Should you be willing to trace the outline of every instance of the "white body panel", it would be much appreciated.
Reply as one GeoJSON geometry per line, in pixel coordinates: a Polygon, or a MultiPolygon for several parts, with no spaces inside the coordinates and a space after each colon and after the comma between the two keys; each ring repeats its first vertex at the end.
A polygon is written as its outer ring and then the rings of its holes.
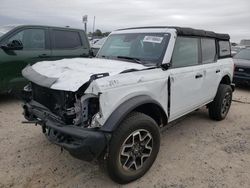
{"type": "Polygon", "coordinates": [[[234,66],[233,63],[232,58],[227,58],[225,59],[220,59],[213,63],[199,65],[187,67],[178,68],[167,70],[170,72],[171,80],[171,101],[170,114],[169,121],[172,121],[186,114],[195,110],[200,107],[205,105],[213,100],[215,96],[220,82],[225,75],[227,75],[232,79],[234,66]],[[199,79],[195,76],[199,74],[203,75],[199,79]]]}
{"type": "MultiPolygon", "coordinates": [[[[50,87],[53,89],[72,91],[76,91],[85,83],[89,80],[91,75],[99,73],[104,73],[108,72],[110,76],[105,77],[92,81],[90,85],[85,92],[87,94],[99,95],[100,107],[100,116],[94,118],[102,126],[114,110],[127,100],[133,97],[141,95],[147,95],[159,103],[162,107],[166,114],[168,114],[168,80],[170,77],[170,113],[169,122],[174,120],[212,101],[216,94],[219,83],[224,75],[228,75],[232,80],[233,72],[233,62],[231,58],[221,59],[214,63],[210,64],[206,64],[165,70],[158,68],[143,70],[149,67],[129,62],[101,59],[96,58],[92,59],[76,58],[50,62],[41,62],[33,65],[33,69],[44,76],[57,78],[57,81],[50,87]],[[127,69],[137,69],[141,71],[138,71],[120,74],[119,73],[127,69]],[[201,78],[197,79],[194,77],[198,74],[202,74],[201,78]],[[220,72],[215,72],[220,69],[220,72]]],[[[112,33],[130,33],[128,32],[152,33],[159,32],[172,34],[162,63],[163,64],[170,63],[176,39],[176,31],[173,29],[135,29],[129,30],[116,31],[112,33]]]]}
{"type": "Polygon", "coordinates": [[[181,115],[195,108],[201,104],[202,98],[202,93],[203,77],[197,79],[194,77],[198,74],[203,74],[203,69],[199,66],[192,66],[190,67],[184,67],[180,68],[172,69],[169,70],[171,74],[171,104],[169,121],[173,120],[177,118],[181,115]]]}
{"type": "Polygon", "coordinates": [[[94,81],[84,93],[91,93],[96,95],[101,92],[100,99],[100,105],[102,116],[98,121],[102,126],[107,119],[116,108],[124,102],[129,99],[136,96],[145,95],[149,96],[160,103],[164,109],[165,112],[167,112],[168,90],[168,84],[167,84],[169,73],[168,71],[164,71],[160,68],[148,70],[123,74],[107,77],[100,79],[94,81]]]}
{"type": "MultiPolygon", "coordinates": [[[[203,71],[210,67],[207,65],[203,65],[165,70],[165,71],[159,68],[150,70],[146,70],[116,75],[99,79],[94,81],[85,92],[95,94],[101,93],[100,98],[100,105],[102,116],[97,120],[102,126],[114,110],[125,101],[133,97],[141,95],[147,95],[161,104],[166,114],[167,114],[168,98],[168,77],[175,79],[171,79],[171,98],[169,122],[170,122],[212,101],[216,94],[217,88],[223,76],[228,75],[232,78],[233,70],[234,67],[231,58],[218,60],[215,64],[217,68],[223,66],[219,75],[219,77],[216,76],[212,79],[206,75],[200,79],[195,79],[195,75],[198,73],[204,73],[203,71]],[[204,87],[207,81],[207,86],[209,85],[212,87],[204,87]],[[206,78],[211,79],[206,81],[206,78]]],[[[208,70],[213,74],[212,71],[208,70]]]]}
{"type": "Polygon", "coordinates": [[[218,62],[220,65],[221,71],[221,75],[220,75],[222,79],[225,75],[228,75],[231,80],[231,82],[232,82],[234,70],[234,63],[232,58],[224,58],[226,59],[222,59],[218,60],[218,62]]]}

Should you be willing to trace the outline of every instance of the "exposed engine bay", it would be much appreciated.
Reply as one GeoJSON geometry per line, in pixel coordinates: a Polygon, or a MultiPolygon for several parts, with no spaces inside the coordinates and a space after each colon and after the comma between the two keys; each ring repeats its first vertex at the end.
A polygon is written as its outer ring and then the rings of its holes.
{"type": "MultiPolygon", "coordinates": [[[[87,83],[82,86],[77,92],[57,90],[53,90],[42,86],[40,86],[34,83],[31,83],[25,87],[24,92],[24,97],[27,102],[33,100],[47,108],[52,114],[50,114],[52,118],[58,118],[62,122],[69,125],[73,125],[81,127],[90,127],[95,125],[91,124],[93,117],[98,114],[99,108],[99,97],[95,95],[91,94],[84,94],[84,90],[85,91],[89,84],[87,83]]],[[[33,119],[37,117],[32,117],[33,119]]]]}

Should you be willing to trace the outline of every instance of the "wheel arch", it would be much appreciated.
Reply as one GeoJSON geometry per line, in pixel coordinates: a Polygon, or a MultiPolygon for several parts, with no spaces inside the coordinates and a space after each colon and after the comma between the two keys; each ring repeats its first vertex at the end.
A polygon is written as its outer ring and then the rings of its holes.
{"type": "Polygon", "coordinates": [[[229,74],[225,74],[222,78],[220,82],[220,84],[225,84],[231,86],[233,92],[235,89],[235,84],[232,83],[232,79],[230,78],[232,78],[229,74]]]}
{"type": "Polygon", "coordinates": [[[104,124],[100,129],[101,130],[107,132],[111,132],[115,130],[126,116],[130,113],[134,111],[137,111],[145,114],[149,116],[153,119],[155,120],[158,125],[159,126],[166,125],[167,123],[168,117],[160,103],[150,97],[151,96],[141,95],[143,96],[139,96],[133,97],[124,102],[112,112],[112,113],[108,118],[104,124]]]}
{"type": "Polygon", "coordinates": [[[231,80],[229,75],[227,74],[225,74],[222,78],[220,82],[220,84],[223,84],[230,85],[232,81],[231,80]]]}

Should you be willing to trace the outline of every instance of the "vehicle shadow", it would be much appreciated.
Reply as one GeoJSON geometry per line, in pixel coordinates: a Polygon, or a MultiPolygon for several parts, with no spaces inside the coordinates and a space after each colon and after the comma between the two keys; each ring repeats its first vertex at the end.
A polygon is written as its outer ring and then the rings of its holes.
{"type": "Polygon", "coordinates": [[[18,98],[13,96],[14,95],[6,94],[0,94],[0,105],[12,102],[17,102],[20,100],[18,98]]]}
{"type": "Polygon", "coordinates": [[[238,84],[237,84],[235,89],[241,90],[244,91],[250,91],[250,85],[238,84]]]}

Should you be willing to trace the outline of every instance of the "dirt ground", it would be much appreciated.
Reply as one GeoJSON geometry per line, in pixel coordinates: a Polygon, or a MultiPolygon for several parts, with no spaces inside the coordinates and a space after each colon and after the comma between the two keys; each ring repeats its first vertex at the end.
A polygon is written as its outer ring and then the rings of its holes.
{"type": "Polygon", "coordinates": [[[162,133],[161,147],[157,159],[152,167],[146,175],[140,179],[127,185],[122,186],[112,182],[104,172],[97,165],[78,160],[72,157],[65,151],[61,153],[60,148],[50,143],[42,133],[40,127],[20,123],[23,119],[22,113],[21,102],[10,97],[0,95],[0,188],[5,187],[21,187],[25,188],[34,187],[71,187],[75,188],[82,187],[155,187],[178,188],[195,187],[200,188],[204,187],[215,188],[234,188],[238,187],[245,188],[250,188],[250,88],[237,88],[230,112],[225,120],[220,122],[213,121],[209,119],[205,108],[195,112],[187,116],[173,127],[162,133]]]}

